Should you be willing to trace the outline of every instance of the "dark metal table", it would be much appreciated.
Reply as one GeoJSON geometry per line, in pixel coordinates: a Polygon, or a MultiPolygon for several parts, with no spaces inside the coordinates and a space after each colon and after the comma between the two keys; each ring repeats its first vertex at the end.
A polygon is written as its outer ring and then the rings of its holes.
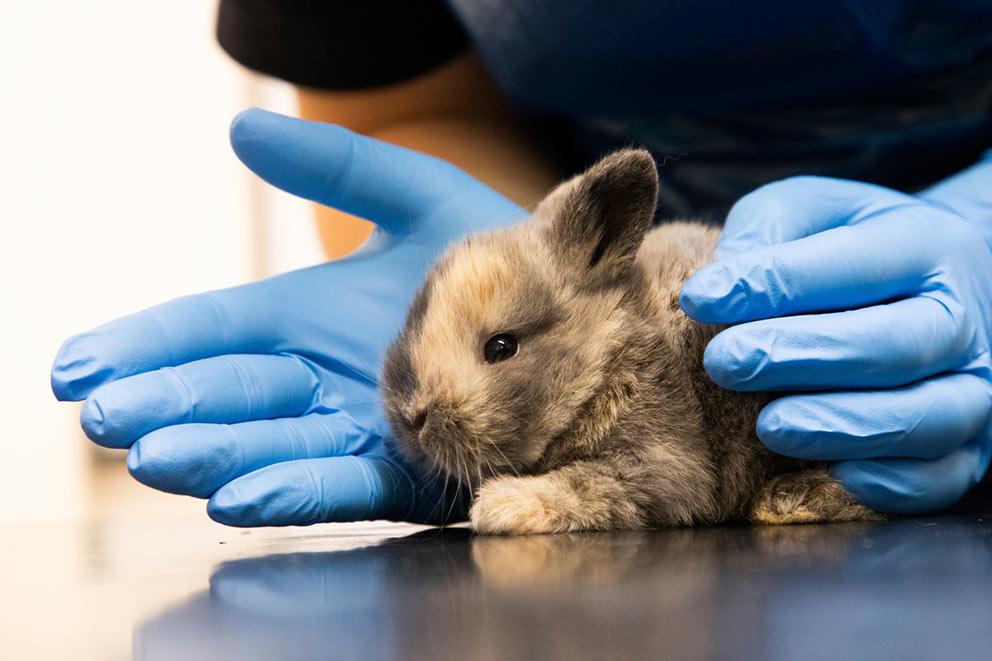
{"type": "MultiPolygon", "coordinates": [[[[37,616],[51,618],[38,628],[54,637],[30,647],[46,658],[65,648],[68,658],[115,658],[100,651],[115,644],[108,632],[126,625],[132,632],[130,647],[136,659],[774,659],[939,659],[992,658],[992,508],[976,506],[940,516],[866,524],[756,528],[741,526],[643,532],[499,538],[472,537],[465,529],[420,530],[383,524],[251,532],[211,527],[184,534],[182,525],[120,528],[93,544],[80,546],[21,532],[20,541],[41,547],[17,557],[13,540],[3,539],[3,572],[21,572],[22,592],[38,567],[60,567],[64,561],[82,563],[82,575],[44,588],[37,616]],[[60,620],[60,602],[74,604],[60,620]],[[61,635],[67,642],[63,649],[52,641],[61,635]]],[[[5,592],[5,609],[20,608],[40,596],[5,592]]]]}

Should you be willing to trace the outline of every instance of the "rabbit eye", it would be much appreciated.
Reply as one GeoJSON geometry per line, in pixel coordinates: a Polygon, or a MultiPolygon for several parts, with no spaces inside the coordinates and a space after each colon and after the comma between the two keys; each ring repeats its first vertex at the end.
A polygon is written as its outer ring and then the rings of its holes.
{"type": "Polygon", "coordinates": [[[518,351],[519,346],[516,338],[512,335],[504,333],[491,337],[486,343],[484,349],[485,360],[489,363],[496,363],[513,357],[518,351]]]}

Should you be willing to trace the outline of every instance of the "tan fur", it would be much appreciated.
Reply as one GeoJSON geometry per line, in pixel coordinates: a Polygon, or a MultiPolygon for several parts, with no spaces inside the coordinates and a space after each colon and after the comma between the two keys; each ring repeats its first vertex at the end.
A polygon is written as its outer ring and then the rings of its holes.
{"type": "Polygon", "coordinates": [[[437,264],[413,306],[406,327],[388,353],[383,378],[384,405],[401,450],[409,459],[473,489],[470,521],[477,532],[508,534],[620,529],[711,523],[747,516],[760,523],[866,519],[876,515],[855,501],[822,467],[773,455],[755,438],[755,419],[769,396],[724,391],[711,382],[701,367],[705,345],[721,329],[692,322],[680,309],[677,295],[688,276],[710,261],[719,231],[696,223],[674,222],[649,230],[657,188],[657,174],[647,152],[630,150],[612,155],[554,191],[525,222],[494,233],[473,236],[452,248],[437,264]],[[507,332],[519,340],[519,353],[507,360],[490,364],[483,358],[486,339],[507,332]]]}
{"type": "Polygon", "coordinates": [[[812,469],[777,476],[764,485],[751,503],[749,517],[753,522],[769,524],[812,523],[828,521],[845,521],[876,520],[882,518],[859,503],[824,469],[812,469]]]}

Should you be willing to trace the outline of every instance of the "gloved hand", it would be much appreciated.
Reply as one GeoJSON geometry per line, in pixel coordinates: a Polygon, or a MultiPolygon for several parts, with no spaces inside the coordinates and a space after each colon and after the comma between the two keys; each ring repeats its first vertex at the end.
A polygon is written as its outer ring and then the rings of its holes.
{"type": "Polygon", "coordinates": [[[284,190],[377,222],[378,229],[359,252],[348,258],[239,287],[181,298],[109,323],[65,341],[52,369],[52,387],[59,400],[85,400],[80,419],[89,438],[106,447],[129,448],[128,469],[139,481],[161,490],[209,499],[208,514],[229,525],[283,525],[379,518],[434,522],[464,515],[465,502],[399,460],[387,447],[388,428],[380,409],[376,385],[381,357],[401,325],[411,298],[440,250],[464,234],[515,222],[525,213],[519,207],[448,163],[340,129],[251,109],[235,119],[230,135],[235,152],[258,175],[284,190]]]}
{"type": "Polygon", "coordinates": [[[717,384],[735,390],[809,391],[782,396],[765,407],[757,422],[757,435],[770,449],[789,456],[836,461],[833,474],[864,503],[880,511],[913,512],[949,507],[984,476],[992,454],[990,342],[992,327],[992,251],[992,160],[988,160],[915,197],[877,186],[828,178],[800,177],[769,184],[742,198],[731,211],[717,250],[718,261],[702,269],[687,282],[680,297],[685,313],[702,322],[735,325],[716,336],[705,351],[705,369],[717,384]]]}

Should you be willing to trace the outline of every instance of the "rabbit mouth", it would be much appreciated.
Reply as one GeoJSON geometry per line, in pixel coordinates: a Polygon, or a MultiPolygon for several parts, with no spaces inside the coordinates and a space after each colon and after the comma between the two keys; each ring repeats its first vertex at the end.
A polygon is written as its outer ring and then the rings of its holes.
{"type": "Polygon", "coordinates": [[[468,487],[474,491],[483,481],[513,469],[506,467],[507,463],[494,443],[475,442],[460,434],[456,440],[449,437],[442,440],[435,438],[429,450],[425,452],[429,459],[430,467],[439,477],[453,479],[458,483],[468,487]]]}
{"type": "Polygon", "coordinates": [[[461,417],[457,405],[432,399],[419,407],[408,401],[404,405],[391,407],[389,412],[397,447],[407,459],[438,479],[451,481],[474,490],[485,480],[503,474],[520,474],[520,461],[513,461],[517,453],[512,442],[504,442],[488,433],[486,427],[476,428],[461,417]]]}
{"type": "Polygon", "coordinates": [[[411,427],[409,450],[413,450],[414,459],[426,469],[440,479],[454,480],[458,484],[468,487],[474,491],[484,481],[498,475],[518,472],[510,459],[495,440],[469,434],[458,424],[449,420],[446,424],[426,425],[416,430],[411,427]]]}

